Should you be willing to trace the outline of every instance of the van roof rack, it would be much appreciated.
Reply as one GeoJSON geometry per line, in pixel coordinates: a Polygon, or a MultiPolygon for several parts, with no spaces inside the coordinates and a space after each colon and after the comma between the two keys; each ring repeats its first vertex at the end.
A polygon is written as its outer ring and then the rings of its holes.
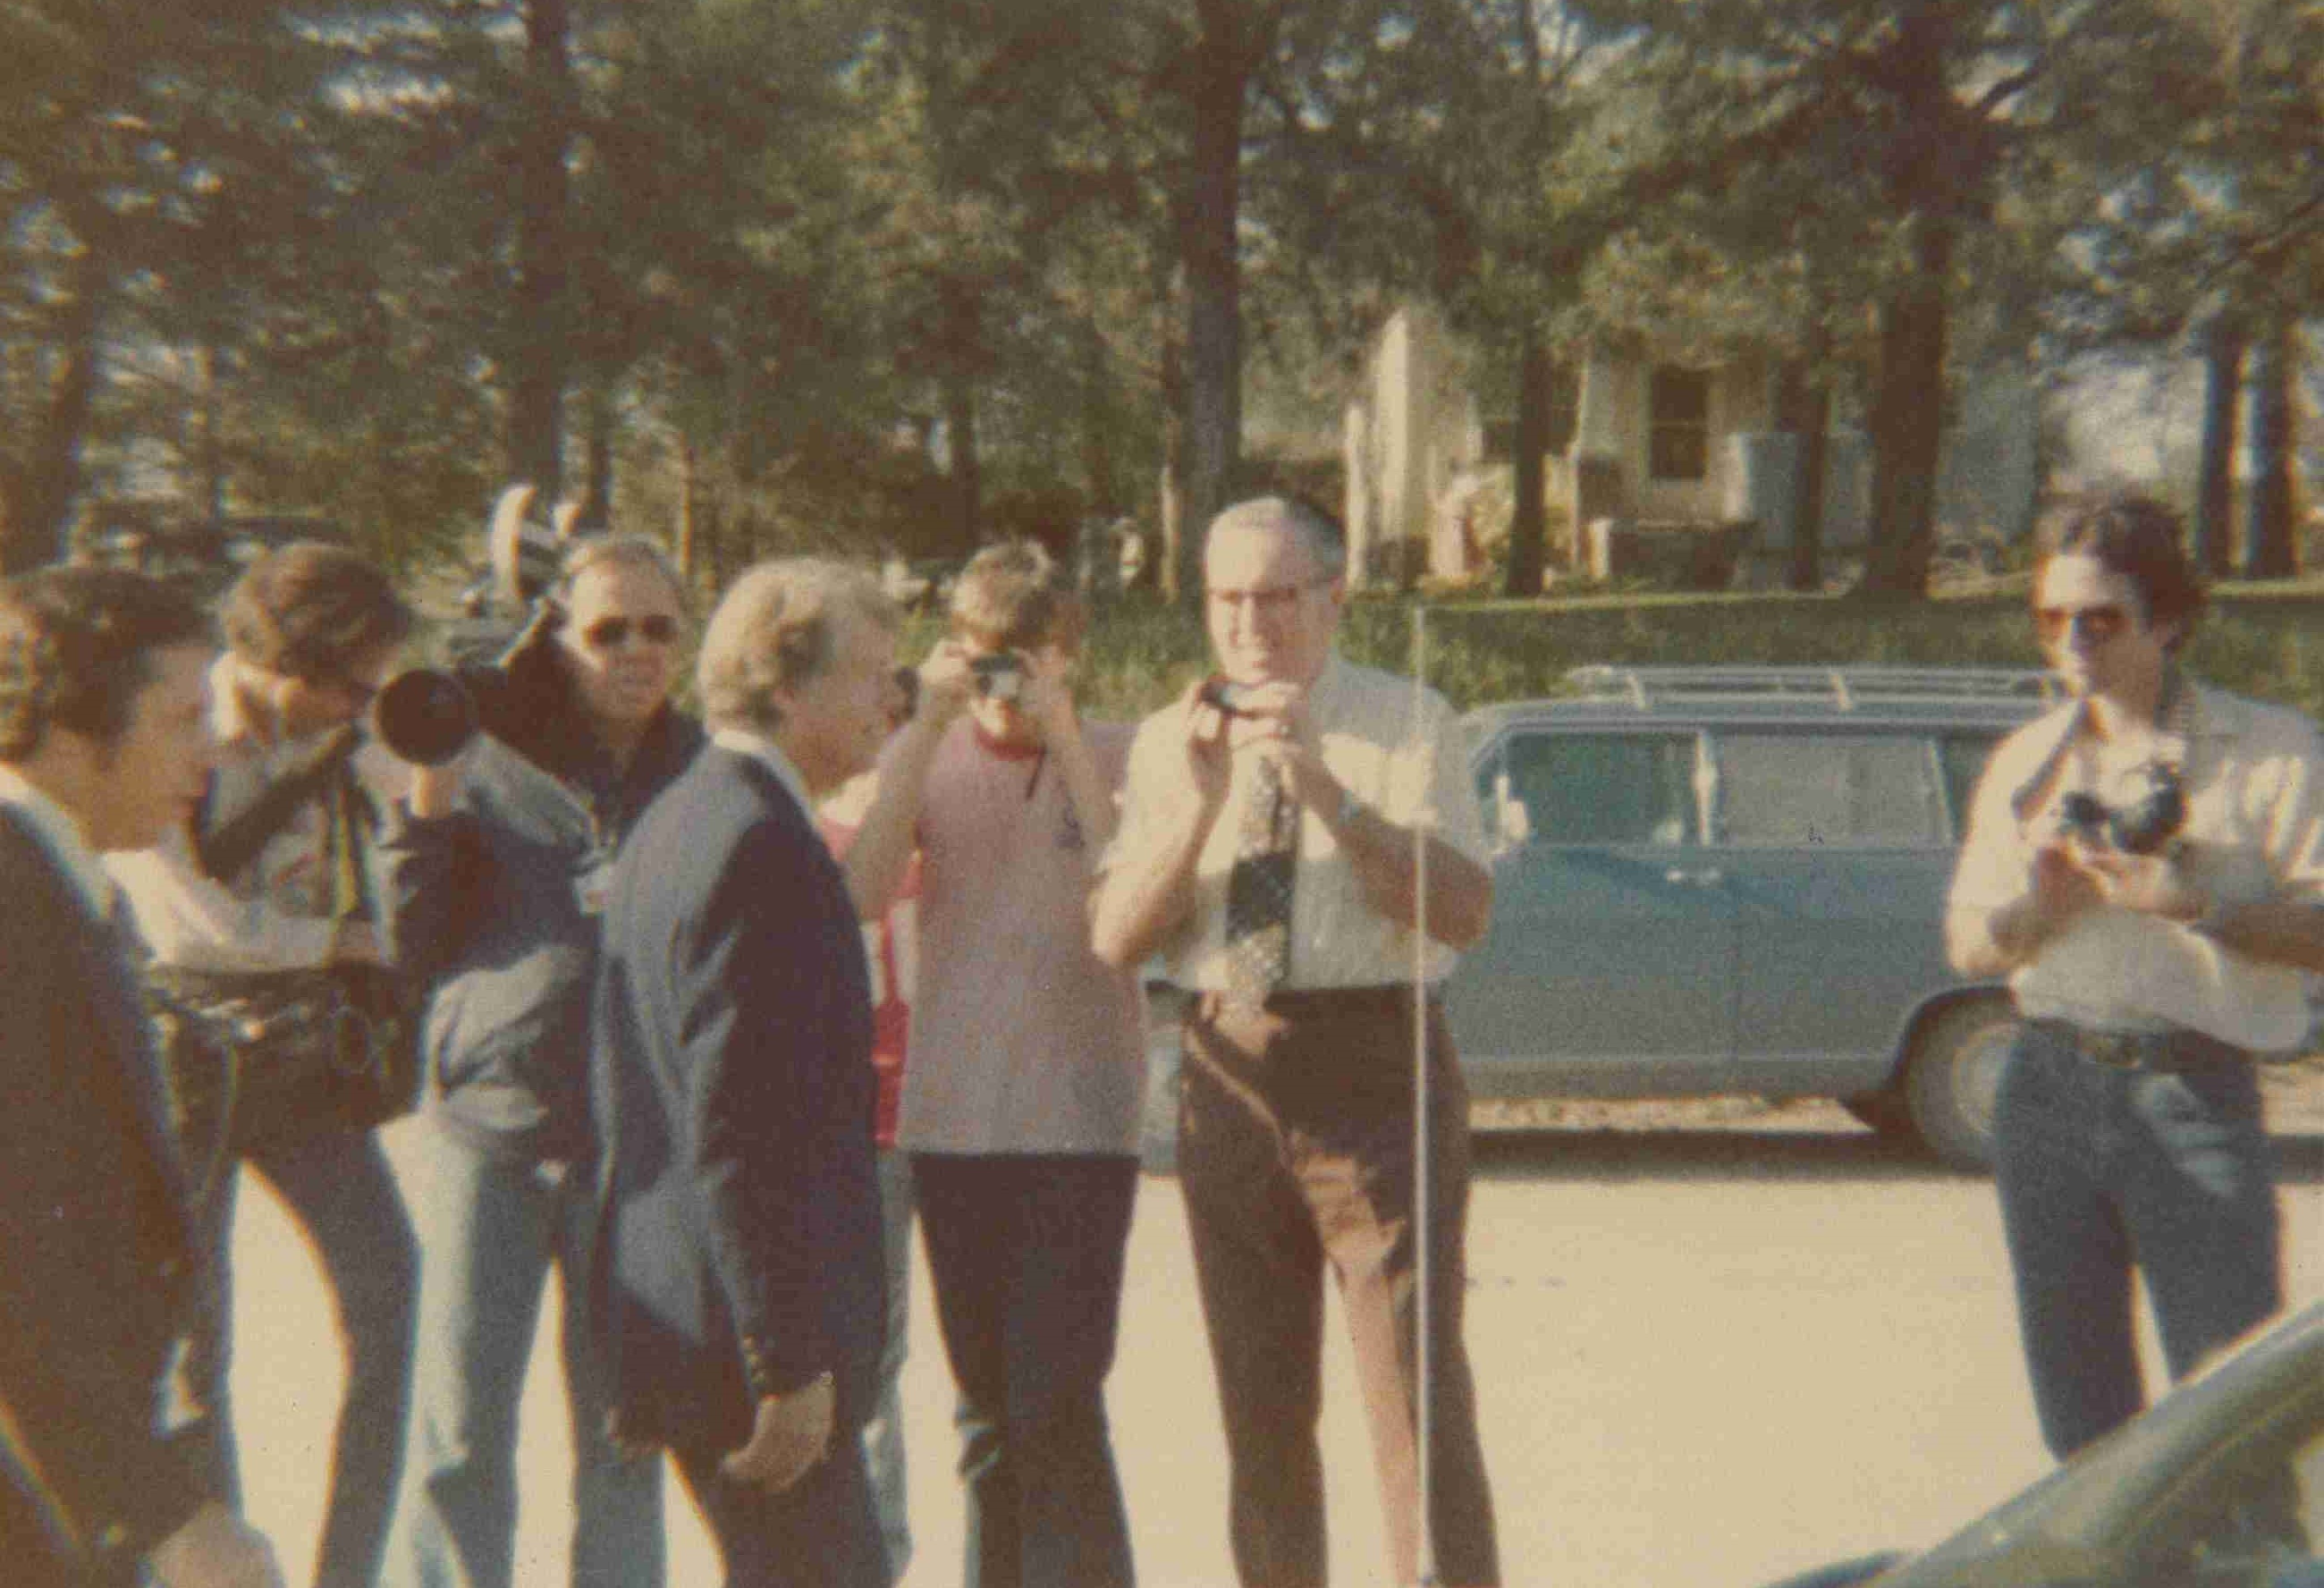
{"type": "Polygon", "coordinates": [[[1630,666],[1595,664],[1568,669],[1563,678],[1581,696],[1593,697],[1622,697],[1642,710],[1657,702],[1717,697],[1819,697],[1847,711],[1866,701],[1968,697],[1982,698],[2052,700],[2063,698],[2064,688],[2054,674],[2034,669],[1919,667],[1869,665],[1839,666],[1762,665],[1692,666],[1630,666]]]}

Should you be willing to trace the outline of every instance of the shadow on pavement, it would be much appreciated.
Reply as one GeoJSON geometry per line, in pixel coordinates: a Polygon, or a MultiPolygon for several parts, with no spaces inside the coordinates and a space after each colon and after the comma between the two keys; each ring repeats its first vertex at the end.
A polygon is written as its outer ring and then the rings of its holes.
{"type": "MultiPolygon", "coordinates": [[[[1938,1164],[1914,1147],[1863,1131],[1687,1129],[1516,1129],[1477,1131],[1472,1140],[1473,1177],[1480,1181],[1566,1181],[1608,1183],[1662,1180],[1765,1182],[1831,1180],[1929,1183],[1986,1178],[1938,1164]]],[[[2287,1185],[2324,1185],[2324,1135],[2301,1133],[2273,1138],[2279,1180],[2287,1185]]]]}

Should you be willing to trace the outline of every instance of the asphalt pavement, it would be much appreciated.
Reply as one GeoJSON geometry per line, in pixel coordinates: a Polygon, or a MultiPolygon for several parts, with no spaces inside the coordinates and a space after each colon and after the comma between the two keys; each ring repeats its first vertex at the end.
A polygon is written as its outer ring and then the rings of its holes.
{"type": "MultiPolygon", "coordinates": [[[[1991,1185],[1937,1169],[1822,1113],[1723,1115],[1709,1126],[1482,1136],[1471,1218],[1469,1339],[1480,1388],[1482,1429],[1511,1587],[1614,1584],[1748,1588],[1825,1560],[1933,1542],[2046,1470],[2023,1380],[1991,1185]]],[[[1176,1182],[1149,1175],[1139,1188],[1111,1409],[1141,1584],[1152,1588],[1228,1584],[1223,1454],[1176,1182]]],[[[238,1348],[235,1373],[253,1518],[275,1537],[294,1584],[309,1570],[339,1374],[324,1289],[281,1209],[255,1186],[245,1188],[235,1241],[238,1348]]],[[[915,1275],[912,1352],[905,1380],[917,1553],[908,1588],[945,1588],[960,1581],[961,1517],[949,1390],[923,1269],[915,1275]]],[[[523,1405],[520,1588],[564,1588],[569,1445],[558,1384],[550,1306],[523,1405]]],[[[1327,1318],[1325,1457],[1336,1583],[1385,1584],[1377,1502],[1349,1358],[1335,1313],[1327,1318]]],[[[2324,1295],[2324,1137],[2285,1142],[2288,1284],[2296,1307],[2324,1295]]],[[[674,1480],[669,1510],[673,1588],[718,1582],[715,1556],[674,1480]]],[[[391,1153],[403,1160],[409,1122],[390,1131],[391,1153]]]]}

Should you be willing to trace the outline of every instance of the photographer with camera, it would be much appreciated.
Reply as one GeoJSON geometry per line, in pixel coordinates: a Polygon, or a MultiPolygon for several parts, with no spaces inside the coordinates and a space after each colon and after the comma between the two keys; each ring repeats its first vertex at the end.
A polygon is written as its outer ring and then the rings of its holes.
{"type": "Polygon", "coordinates": [[[412,1197],[420,1246],[420,1338],[404,1486],[386,1581],[399,1588],[509,1588],[513,1567],[519,1404],[549,1264],[556,1262],[563,1279],[563,1353],[576,1448],[572,1582],[595,1588],[659,1588],[664,1569],[659,1461],[624,1457],[604,1435],[608,1392],[586,1325],[584,1270],[591,1232],[594,1147],[589,1112],[590,1011],[607,877],[618,849],[645,806],[690,762],[704,738],[696,724],[668,706],[687,609],[686,581],[658,544],[640,536],[576,540],[524,633],[496,666],[462,668],[455,689],[440,676],[405,698],[401,681],[382,704],[382,730],[425,764],[387,833],[392,932],[401,964],[426,986],[424,1124],[412,1197]],[[480,731],[461,749],[463,691],[480,731]]]}
{"type": "Polygon", "coordinates": [[[1109,969],[1088,948],[1085,902],[1096,857],[1111,837],[1130,734],[1128,725],[1082,721],[1070,688],[1086,614],[1063,571],[1038,546],[1012,542],[980,551],[956,580],[950,633],[921,667],[919,708],[882,752],[877,793],[844,862],[860,916],[875,920],[887,909],[916,849],[920,858],[919,965],[898,1140],[909,1154],[941,1332],[960,1395],[970,1588],[1047,1584],[1100,1588],[1133,1580],[1128,1529],[1104,1409],[1138,1169],[1135,1153],[1144,1071],[1142,992],[1134,972],[1109,969]]]}
{"type": "Polygon", "coordinates": [[[2178,661],[2205,599],[2171,511],[2144,498],[2108,499],[2045,528],[2038,547],[2031,613],[2043,652],[2075,698],[2002,742],[1983,775],[1950,896],[1947,934],[1952,964],[1967,976],[2006,975],[2020,1020],[1995,1101],[1996,1173],[2031,1380],[2045,1442],[2061,1461],[2138,1412],[2144,1401],[2132,1324],[2132,1269],[2144,1270],[2172,1377],[2178,1379],[2282,1306],[2280,1223],[2253,1055],[2294,1048],[2308,1033],[2310,975],[2324,969],[2324,740],[2299,714],[2196,684],[2178,661]]]}
{"type": "Polygon", "coordinates": [[[315,1581],[337,1588],[369,1588],[375,1583],[396,1487],[410,1383],[416,1259],[410,1223],[374,1127],[409,1106],[410,1074],[401,996],[383,951],[377,826],[409,771],[360,733],[360,724],[415,622],[382,569],[342,546],[299,541],[254,561],[226,596],[219,615],[228,647],[208,674],[215,767],[195,820],[149,848],[107,857],[151,957],[146,969],[178,1127],[190,1171],[211,1281],[188,1347],[187,1390],[211,1424],[217,1491],[238,1493],[238,1464],[228,1397],[232,1312],[229,1247],[241,1164],[268,1180],[309,1242],[327,1279],[347,1362],[315,1581]]]}

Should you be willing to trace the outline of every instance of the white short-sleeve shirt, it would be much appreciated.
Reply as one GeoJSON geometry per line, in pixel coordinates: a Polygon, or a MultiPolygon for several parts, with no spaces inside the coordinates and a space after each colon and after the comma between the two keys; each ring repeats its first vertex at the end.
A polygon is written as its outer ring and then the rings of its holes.
{"type": "MultiPolygon", "coordinates": [[[[2060,1018],[2098,1029],[2135,1030],[2181,1026],[2248,1049],[2274,1052],[2296,1047],[2309,1031],[2312,977],[2294,967],[2253,960],[2194,930],[2151,915],[2100,904],[2079,917],[2008,979],[2020,1012],[2028,1018],[2060,1018]]],[[[2292,899],[2324,904],[2324,739],[2302,714],[2196,686],[2182,777],[2191,878],[2222,905],[2292,899]]],[[[1955,910],[1996,910],[2026,891],[2035,850],[2059,831],[2058,803],[2067,790],[2087,785],[2111,805],[2136,794],[2126,768],[2069,751],[2070,767],[2020,809],[2021,799],[2075,722],[2078,706],[2069,704],[2017,731],[1997,746],[1979,786],[1949,902],[1955,910]]]]}

